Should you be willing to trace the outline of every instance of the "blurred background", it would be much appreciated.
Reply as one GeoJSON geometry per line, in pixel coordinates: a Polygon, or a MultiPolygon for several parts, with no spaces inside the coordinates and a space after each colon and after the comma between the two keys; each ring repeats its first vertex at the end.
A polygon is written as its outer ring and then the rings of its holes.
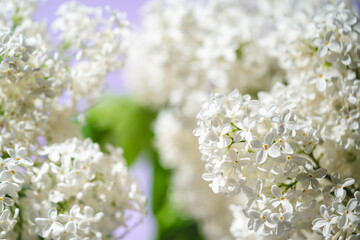
{"type": "MultiPolygon", "coordinates": [[[[132,173],[133,177],[138,179],[141,187],[144,191],[149,200],[148,207],[149,213],[143,222],[127,235],[123,239],[128,240],[177,239],[204,239],[201,235],[196,222],[188,216],[173,206],[170,200],[170,192],[171,171],[162,167],[159,161],[159,155],[153,145],[153,123],[157,115],[156,111],[139,103],[129,95],[129,89],[125,82],[126,75],[122,70],[111,73],[107,78],[108,89],[102,100],[86,114],[86,125],[83,129],[83,133],[84,137],[90,137],[104,148],[107,143],[122,147],[124,150],[124,154],[132,173]]],[[[126,13],[134,31],[141,27],[141,9],[146,0],[104,0],[100,1],[96,0],[76,0],[78,2],[91,7],[104,6],[108,5],[112,9],[119,10],[126,13]]],[[[42,20],[47,22],[49,26],[55,18],[57,8],[65,1],[61,0],[51,0],[42,2],[34,16],[35,20],[42,20]]],[[[52,38],[56,39],[55,32],[52,38]]]]}

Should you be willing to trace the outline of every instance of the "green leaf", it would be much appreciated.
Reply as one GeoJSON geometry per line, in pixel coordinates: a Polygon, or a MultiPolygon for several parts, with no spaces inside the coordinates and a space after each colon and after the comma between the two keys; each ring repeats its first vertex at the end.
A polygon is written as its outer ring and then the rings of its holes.
{"type": "Polygon", "coordinates": [[[185,240],[189,239],[196,240],[200,240],[204,239],[199,231],[197,223],[192,219],[185,215],[175,208],[170,200],[170,191],[171,175],[171,171],[162,167],[159,161],[158,153],[154,150],[151,154],[154,168],[154,176],[153,185],[152,204],[153,212],[155,215],[158,222],[157,240],[166,240],[170,239],[175,240],[185,240]]]}
{"type": "Polygon", "coordinates": [[[152,199],[152,208],[155,215],[157,215],[157,214],[167,202],[169,193],[168,194],[171,175],[171,171],[163,168],[159,163],[158,154],[154,151],[153,150],[152,155],[154,173],[152,199]]]}
{"type": "Polygon", "coordinates": [[[200,240],[204,239],[199,230],[196,222],[185,215],[178,210],[174,209],[171,203],[168,201],[161,209],[156,215],[158,222],[159,227],[157,237],[158,240],[165,240],[169,239],[176,240],[185,240],[189,239],[196,240],[200,240]]]}
{"type": "Polygon", "coordinates": [[[86,124],[82,130],[83,136],[92,138],[94,141],[99,143],[103,150],[106,143],[111,143],[124,149],[124,156],[129,164],[133,163],[140,152],[147,154],[148,158],[152,163],[154,172],[152,200],[152,210],[158,222],[158,230],[157,239],[162,240],[168,239],[181,240],[189,239],[202,240],[203,238],[198,230],[197,223],[174,208],[173,204],[170,201],[170,188],[171,170],[166,169],[161,166],[156,148],[153,145],[154,135],[152,129],[152,125],[156,117],[156,113],[148,108],[142,106],[134,100],[129,97],[104,97],[99,104],[88,112],[86,124]]]}
{"type": "Polygon", "coordinates": [[[244,47],[249,43],[243,43],[241,44],[240,44],[238,48],[235,50],[236,58],[238,60],[242,59],[243,55],[243,51],[244,47]]]}
{"type": "Polygon", "coordinates": [[[133,163],[141,150],[149,149],[150,147],[153,134],[151,129],[151,125],[156,116],[155,112],[138,104],[137,102],[129,97],[106,97],[101,100],[101,102],[87,113],[87,124],[83,127],[82,132],[84,137],[89,137],[93,139],[93,141],[98,142],[104,151],[107,143],[122,147],[124,151],[124,156],[129,165],[133,163]]]}

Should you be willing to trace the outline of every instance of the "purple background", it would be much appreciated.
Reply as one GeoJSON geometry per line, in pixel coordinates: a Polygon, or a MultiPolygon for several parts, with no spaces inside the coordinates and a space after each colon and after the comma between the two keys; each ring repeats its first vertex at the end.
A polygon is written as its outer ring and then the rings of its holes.
{"type": "MultiPolygon", "coordinates": [[[[150,240],[155,239],[156,231],[156,222],[154,217],[150,210],[151,200],[152,179],[153,179],[151,166],[145,161],[140,159],[131,167],[131,173],[133,177],[137,179],[141,187],[144,191],[149,200],[148,207],[149,213],[143,222],[123,238],[125,240],[150,240]]],[[[141,20],[139,11],[142,5],[147,0],[130,0],[126,1],[122,0],[78,0],[77,2],[93,7],[109,5],[113,9],[119,10],[127,13],[128,18],[135,29],[140,25],[141,20]]],[[[33,17],[37,20],[46,20],[49,25],[55,19],[55,13],[58,6],[67,1],[64,0],[50,0],[41,3],[38,10],[35,13],[33,17]]],[[[122,71],[116,71],[108,75],[107,82],[111,91],[108,91],[113,94],[119,94],[124,92],[124,84],[122,80],[122,71]]]]}

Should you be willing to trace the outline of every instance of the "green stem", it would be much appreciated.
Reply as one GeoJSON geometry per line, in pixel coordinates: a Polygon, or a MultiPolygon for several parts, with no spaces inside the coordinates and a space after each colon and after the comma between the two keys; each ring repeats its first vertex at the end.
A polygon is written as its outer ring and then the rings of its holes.
{"type": "Polygon", "coordinates": [[[288,189],[295,189],[296,183],[297,185],[297,180],[295,180],[295,181],[288,184],[282,183],[281,182],[278,186],[279,188],[284,187],[285,187],[285,191],[286,193],[288,189]]]}
{"type": "Polygon", "coordinates": [[[238,127],[232,122],[230,122],[231,125],[239,131],[243,130],[238,127]]]}
{"type": "MultiPolygon", "coordinates": [[[[320,158],[324,155],[322,154],[321,154],[318,160],[314,157],[313,152],[313,151],[309,154],[308,154],[309,156],[315,164],[316,166],[316,168],[314,170],[321,168],[320,163],[319,164],[320,158]]],[[[350,188],[346,187],[344,187],[344,191],[345,190],[348,197],[352,198],[354,197],[354,193],[352,192],[350,188]]],[[[332,182],[331,177],[328,173],[325,176],[325,178],[329,180],[331,182],[332,182]]],[[[359,189],[354,189],[357,190],[359,189]]]]}

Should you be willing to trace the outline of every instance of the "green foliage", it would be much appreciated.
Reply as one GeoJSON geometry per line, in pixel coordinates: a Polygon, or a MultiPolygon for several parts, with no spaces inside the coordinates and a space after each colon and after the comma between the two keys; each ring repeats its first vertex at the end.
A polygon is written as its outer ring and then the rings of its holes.
{"type": "Polygon", "coordinates": [[[196,222],[188,217],[172,206],[170,199],[170,183],[171,171],[163,168],[159,163],[158,156],[156,152],[152,152],[152,157],[154,168],[153,190],[152,199],[152,208],[158,222],[158,227],[157,240],[189,240],[187,239],[195,240],[202,240],[203,238],[200,233],[196,222]]]}
{"type": "Polygon", "coordinates": [[[156,116],[156,113],[146,108],[141,106],[136,102],[130,98],[126,97],[106,97],[94,108],[89,111],[87,117],[87,124],[83,129],[83,136],[92,138],[96,142],[98,142],[105,152],[105,149],[107,143],[122,147],[124,151],[124,156],[129,165],[133,163],[141,150],[149,150],[151,147],[151,143],[153,135],[151,128],[151,125],[156,116]]]}
{"type": "Polygon", "coordinates": [[[12,26],[11,30],[14,31],[17,26],[20,25],[20,24],[23,20],[23,15],[22,17],[20,13],[19,15],[19,8],[16,8],[16,10],[12,18],[13,25],[12,26]]]}
{"type": "Polygon", "coordinates": [[[249,43],[242,43],[244,44],[240,44],[240,45],[235,51],[237,61],[238,60],[242,59],[243,55],[243,51],[244,47],[249,43]]]}
{"type": "Polygon", "coordinates": [[[147,158],[153,166],[154,172],[152,195],[152,210],[158,222],[158,229],[157,240],[185,240],[190,239],[199,240],[203,239],[198,230],[197,224],[194,220],[190,219],[173,207],[169,197],[170,193],[170,185],[171,171],[162,167],[159,161],[159,157],[155,147],[153,145],[154,133],[153,135],[152,125],[157,115],[154,111],[139,104],[134,100],[129,97],[106,97],[95,107],[88,112],[87,117],[87,124],[83,128],[83,136],[92,138],[93,141],[99,143],[103,150],[107,143],[122,147],[124,151],[124,156],[130,166],[135,161],[140,152],[147,155],[147,158]]]}

